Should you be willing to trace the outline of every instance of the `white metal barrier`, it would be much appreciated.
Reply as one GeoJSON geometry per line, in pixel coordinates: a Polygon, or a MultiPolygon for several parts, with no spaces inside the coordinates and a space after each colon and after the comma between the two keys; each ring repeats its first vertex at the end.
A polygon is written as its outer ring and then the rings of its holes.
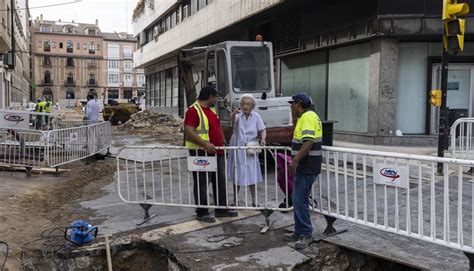
{"type": "Polygon", "coordinates": [[[450,131],[451,139],[451,148],[452,156],[457,158],[474,160],[474,146],[473,142],[474,136],[474,118],[460,118],[455,121],[452,126],[450,131]]]}
{"type": "Polygon", "coordinates": [[[218,148],[222,153],[220,160],[214,156],[208,156],[204,152],[198,153],[185,147],[175,146],[129,146],[121,149],[117,155],[117,178],[119,195],[124,202],[136,204],[142,203],[165,206],[222,209],[247,209],[290,210],[288,204],[282,208],[277,205],[286,198],[284,191],[279,187],[283,187],[288,191],[288,178],[282,177],[274,173],[279,171],[288,172],[288,167],[279,168],[276,163],[271,164],[267,163],[278,153],[289,153],[289,149],[285,147],[224,147],[218,148]],[[239,166],[246,169],[251,167],[256,176],[248,176],[249,172],[244,169],[242,178],[258,180],[255,184],[255,196],[253,199],[250,191],[242,186],[241,191],[236,194],[233,179],[238,179],[243,182],[237,175],[239,171],[234,169],[239,166]],[[211,189],[207,189],[203,195],[202,190],[194,189],[196,184],[205,183],[205,188],[211,184],[217,186],[215,195],[211,189]],[[258,153],[245,155],[247,149],[257,149],[264,150],[260,161],[258,153]],[[214,172],[222,175],[221,181],[214,182],[214,172]],[[211,199],[221,197],[217,202],[211,199]],[[197,179],[195,184],[192,177],[197,179]],[[207,204],[202,204],[203,200],[207,204]]]}
{"type": "MultiPolygon", "coordinates": [[[[26,129],[10,129],[0,128],[0,164],[12,166],[20,166],[28,169],[44,167],[56,167],[79,160],[83,159],[110,148],[111,144],[111,126],[109,122],[101,122],[84,126],[46,131],[26,129]]],[[[29,170],[26,174],[29,175],[29,170]]]]}
{"type": "Polygon", "coordinates": [[[46,133],[42,131],[13,129],[8,129],[0,128],[0,164],[12,166],[22,166],[28,168],[35,168],[42,167],[46,165],[46,133]]]}
{"type": "Polygon", "coordinates": [[[79,160],[86,158],[111,147],[111,127],[110,122],[100,122],[83,126],[52,130],[47,132],[47,162],[49,167],[56,167],[79,160]]]}
{"type": "Polygon", "coordinates": [[[468,253],[474,253],[474,176],[464,174],[464,170],[474,166],[474,161],[363,150],[329,147],[324,147],[323,170],[319,181],[313,188],[312,195],[320,204],[315,210],[322,214],[378,229],[461,250],[468,253]],[[443,176],[437,176],[437,163],[443,163],[443,176]]]}

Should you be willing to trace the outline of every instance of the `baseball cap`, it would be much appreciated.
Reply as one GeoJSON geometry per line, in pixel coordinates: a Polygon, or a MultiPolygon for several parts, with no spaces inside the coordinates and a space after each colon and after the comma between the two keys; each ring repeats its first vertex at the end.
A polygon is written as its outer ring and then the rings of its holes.
{"type": "Polygon", "coordinates": [[[312,100],[311,99],[307,94],[303,93],[298,93],[292,96],[292,100],[288,101],[290,103],[296,102],[300,102],[302,105],[306,106],[310,106],[312,104],[312,100]]]}

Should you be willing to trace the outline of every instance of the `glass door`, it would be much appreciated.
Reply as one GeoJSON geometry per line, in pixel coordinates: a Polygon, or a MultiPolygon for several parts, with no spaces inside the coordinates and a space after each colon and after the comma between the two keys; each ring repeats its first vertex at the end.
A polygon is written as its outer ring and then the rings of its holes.
{"type": "MultiPolygon", "coordinates": [[[[473,92],[474,88],[472,79],[474,74],[474,65],[468,64],[453,64],[449,66],[448,77],[447,98],[448,120],[449,126],[457,119],[463,117],[473,117],[473,92]]],[[[431,134],[437,134],[439,125],[439,108],[431,106],[431,134]]],[[[433,76],[432,89],[441,89],[441,65],[437,65],[433,66],[433,76]]]]}

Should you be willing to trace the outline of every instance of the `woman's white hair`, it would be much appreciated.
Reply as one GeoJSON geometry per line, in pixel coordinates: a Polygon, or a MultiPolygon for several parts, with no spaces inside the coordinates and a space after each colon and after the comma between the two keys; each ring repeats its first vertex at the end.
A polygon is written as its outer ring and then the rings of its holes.
{"type": "Polygon", "coordinates": [[[249,94],[245,94],[241,96],[239,100],[239,105],[241,105],[243,100],[247,98],[251,100],[253,108],[256,106],[256,101],[253,95],[249,94]]]}

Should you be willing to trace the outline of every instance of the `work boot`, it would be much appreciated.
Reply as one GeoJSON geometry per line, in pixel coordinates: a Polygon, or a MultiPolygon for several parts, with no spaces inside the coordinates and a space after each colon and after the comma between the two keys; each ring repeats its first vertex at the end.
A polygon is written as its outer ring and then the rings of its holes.
{"type": "Polygon", "coordinates": [[[289,233],[291,234],[285,234],[284,237],[284,241],[289,242],[294,242],[298,241],[299,237],[299,236],[294,233],[289,233]]]}
{"type": "Polygon", "coordinates": [[[312,237],[308,237],[300,236],[297,241],[295,245],[295,249],[298,250],[302,250],[306,248],[312,243],[313,239],[312,237]]]}
{"type": "Polygon", "coordinates": [[[216,222],[216,221],[215,217],[211,214],[207,213],[209,214],[201,215],[197,215],[197,219],[200,221],[208,223],[212,223],[216,222]]]}
{"type": "Polygon", "coordinates": [[[230,210],[216,211],[215,213],[215,217],[236,217],[238,216],[238,212],[236,210],[228,209],[230,210]]]}

